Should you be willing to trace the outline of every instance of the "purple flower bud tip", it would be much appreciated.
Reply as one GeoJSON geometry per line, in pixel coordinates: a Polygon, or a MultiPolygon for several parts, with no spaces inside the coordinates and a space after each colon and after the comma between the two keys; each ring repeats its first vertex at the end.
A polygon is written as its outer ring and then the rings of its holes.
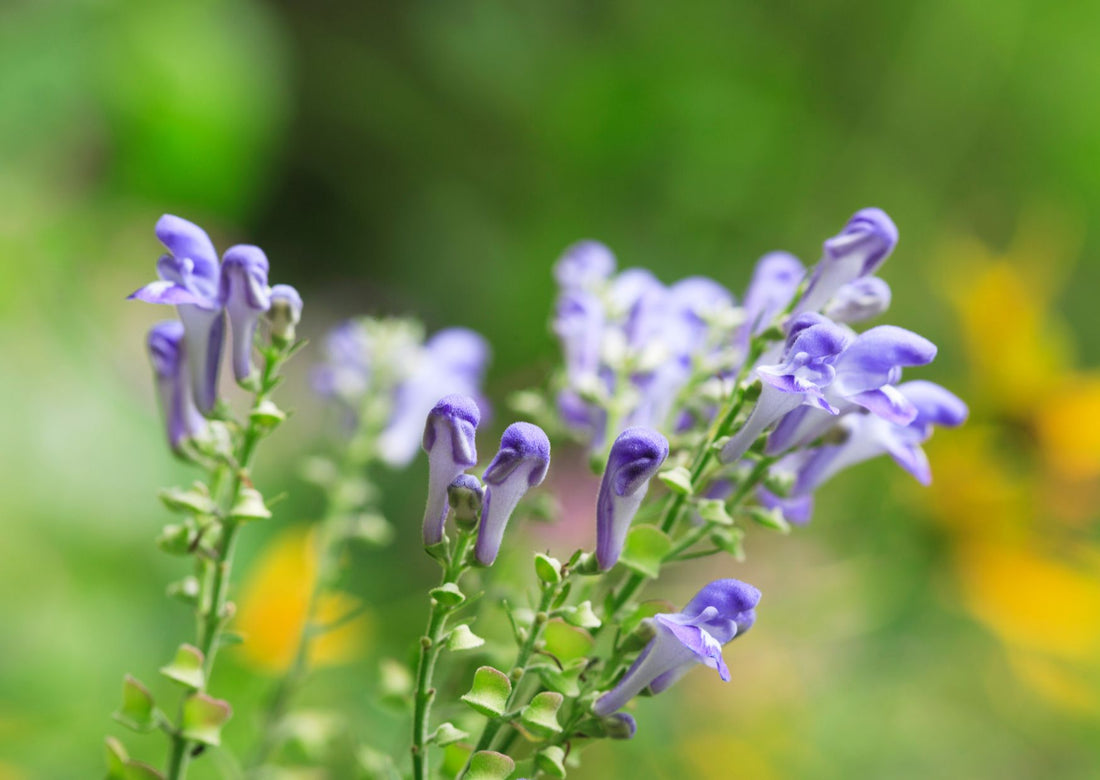
{"type": "Polygon", "coordinates": [[[842,286],[824,308],[824,314],[836,322],[845,323],[860,322],[874,318],[888,309],[891,302],[891,289],[885,281],[876,276],[866,276],[842,286]]]}
{"type": "Polygon", "coordinates": [[[296,336],[296,327],[300,321],[303,308],[302,298],[295,288],[289,285],[279,284],[272,287],[270,293],[270,307],[268,311],[268,317],[272,339],[285,344],[295,341],[296,336]]]}
{"type": "Polygon", "coordinates": [[[271,307],[271,299],[268,284],[269,262],[264,252],[257,247],[249,245],[239,245],[230,248],[224,255],[221,270],[219,297],[226,309],[232,330],[232,358],[235,376],[239,382],[246,380],[252,373],[251,353],[256,329],[260,316],[271,307]]]}
{"type": "Polygon", "coordinates": [[[966,403],[946,389],[932,382],[924,380],[913,380],[897,387],[913,404],[917,410],[917,414],[912,424],[915,428],[935,425],[946,427],[956,427],[964,423],[970,414],[966,403]]]}
{"type": "Polygon", "coordinates": [[[887,258],[897,244],[899,236],[897,228],[892,220],[883,210],[876,208],[866,208],[854,213],[840,234],[825,241],[824,246],[826,257],[834,259],[856,252],[860,253],[864,258],[861,275],[871,274],[887,258]]]}
{"type": "Polygon", "coordinates": [[[589,287],[609,277],[616,265],[614,255],[604,244],[592,240],[584,240],[571,245],[557,262],[554,269],[555,278],[561,288],[572,289],[589,287]]]}
{"type": "Polygon", "coordinates": [[[148,335],[147,345],[155,376],[157,394],[164,419],[168,441],[173,450],[178,450],[183,441],[198,435],[205,430],[205,421],[195,406],[192,398],[190,384],[186,371],[186,360],[183,324],[177,321],[166,321],[153,326],[148,335]]]}
{"type": "Polygon", "coordinates": [[[283,284],[272,285],[270,296],[273,303],[277,301],[283,302],[292,310],[297,312],[299,317],[303,307],[303,299],[294,286],[283,284]]]}
{"type": "Polygon", "coordinates": [[[755,620],[755,608],[760,598],[759,590],[750,585],[731,578],[713,582],[703,588],[680,613],[657,614],[652,619],[655,635],[614,689],[600,697],[592,708],[597,716],[606,717],[617,711],[636,695],[648,687],[654,694],[665,690],[698,662],[717,670],[724,681],[728,681],[730,675],[722,657],[721,647],[751,627],[755,620]]]}
{"type": "Polygon", "coordinates": [[[649,482],[659,469],[669,454],[669,444],[666,438],[655,430],[637,427],[628,429],[618,436],[611,448],[597,500],[597,561],[601,570],[611,569],[619,559],[631,524],[647,491],[649,482]]]}
{"type": "Polygon", "coordinates": [[[449,486],[467,469],[476,464],[476,429],[481,420],[480,411],[475,400],[466,395],[452,394],[439,400],[428,415],[422,440],[423,446],[429,457],[429,480],[428,497],[423,523],[424,542],[427,547],[442,541],[448,505],[447,499],[449,486]]]}
{"type": "Polygon", "coordinates": [[[544,431],[536,425],[518,421],[509,426],[502,436],[500,449],[486,470],[482,480],[487,485],[475,553],[481,565],[491,565],[498,554],[504,531],[512,513],[527,490],[541,483],[547,472],[550,460],[550,442],[544,431]]]}

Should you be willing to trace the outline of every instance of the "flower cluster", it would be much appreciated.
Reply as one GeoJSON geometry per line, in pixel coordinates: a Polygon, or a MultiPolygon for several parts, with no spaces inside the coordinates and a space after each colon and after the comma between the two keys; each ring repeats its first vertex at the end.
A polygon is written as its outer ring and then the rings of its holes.
{"type": "Polygon", "coordinates": [[[150,303],[176,305],[179,321],[165,321],[151,328],[147,341],[171,447],[178,451],[186,440],[201,436],[205,430],[204,416],[213,414],[218,398],[218,385],[227,317],[232,331],[232,364],[236,381],[249,387],[255,383],[252,355],[257,326],[263,314],[270,314],[272,338],[287,344],[295,340],[295,326],[301,317],[302,299],[295,289],[287,285],[268,286],[269,261],[260,247],[239,244],[228,249],[220,260],[207,232],[183,218],[165,214],[157,222],[155,235],[169,252],[157,260],[158,280],[147,284],[128,297],[150,303]]]}
{"type": "Polygon", "coordinates": [[[393,467],[406,466],[417,454],[425,417],[442,394],[462,394],[477,397],[482,409],[486,405],[480,398],[480,389],[490,356],[489,346],[481,335],[465,328],[450,328],[438,331],[425,341],[418,325],[408,320],[361,317],[344,322],[329,332],[323,341],[324,362],[314,369],[311,382],[318,393],[337,402],[348,418],[350,430],[358,429],[366,415],[384,419],[374,445],[381,460],[393,467]]]}

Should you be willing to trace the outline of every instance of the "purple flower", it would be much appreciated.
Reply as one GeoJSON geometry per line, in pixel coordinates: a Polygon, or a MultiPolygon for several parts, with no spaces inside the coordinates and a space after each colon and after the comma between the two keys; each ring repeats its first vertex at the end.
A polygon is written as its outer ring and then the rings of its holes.
{"type": "Polygon", "coordinates": [[[423,448],[429,455],[429,478],[428,497],[423,523],[423,534],[425,546],[437,545],[443,538],[444,526],[448,510],[448,488],[467,469],[477,465],[475,431],[480,421],[480,413],[476,401],[468,396],[453,394],[444,397],[434,406],[427,418],[422,441],[423,448]]]}
{"type": "Polygon", "coordinates": [[[615,258],[611,251],[603,244],[593,240],[584,240],[574,244],[565,251],[554,266],[554,275],[559,286],[565,290],[590,289],[608,278],[615,269],[615,258]]]}
{"type": "Polygon", "coordinates": [[[886,260],[898,241],[898,231],[890,217],[879,208],[867,208],[859,211],[850,219],[841,233],[825,241],[823,257],[814,270],[805,294],[794,310],[794,314],[821,310],[842,287],[858,278],[870,275],[886,260]]]}
{"type": "Polygon", "coordinates": [[[235,377],[238,382],[244,382],[252,373],[252,350],[256,327],[261,316],[272,306],[272,292],[268,285],[269,262],[263,251],[257,247],[249,245],[237,245],[227,250],[223,257],[220,281],[220,299],[224,304],[232,330],[232,359],[235,377]]]}
{"type": "Polygon", "coordinates": [[[851,341],[851,336],[845,329],[817,314],[805,314],[791,321],[782,363],[758,366],[754,369],[762,384],[760,398],[743,426],[727,443],[721,452],[720,459],[724,464],[739,460],[765,430],[785,415],[803,404],[809,404],[835,415],[839,411],[826,400],[823,391],[834,379],[836,372],[833,364],[851,341]]]}
{"type": "Polygon", "coordinates": [[[561,341],[568,380],[574,384],[580,384],[596,376],[599,369],[605,317],[603,304],[598,296],[590,291],[578,289],[564,292],[557,301],[553,330],[561,341]]]}
{"type": "Polygon", "coordinates": [[[547,472],[550,460],[550,443],[544,431],[537,426],[523,421],[509,425],[502,436],[500,448],[483,475],[483,481],[486,486],[481,519],[475,551],[478,562],[487,567],[494,562],[499,550],[507,523],[512,513],[527,490],[541,483],[547,472]]]}
{"type": "Polygon", "coordinates": [[[746,321],[739,335],[742,348],[747,348],[751,336],[765,330],[779,313],[783,311],[791,301],[805,273],[805,268],[797,258],[787,252],[771,252],[762,257],[757,263],[743,302],[746,321]]]}
{"type": "Polygon", "coordinates": [[[462,328],[451,328],[437,332],[427,342],[411,374],[398,385],[394,397],[390,422],[379,437],[378,446],[383,460],[395,466],[405,465],[415,456],[424,419],[441,393],[477,396],[489,354],[488,344],[478,333],[462,328]]]}
{"type": "Polygon", "coordinates": [[[597,499],[597,545],[596,556],[600,569],[605,571],[613,567],[621,554],[630,525],[647,491],[649,482],[669,455],[669,444],[666,438],[656,431],[645,428],[629,428],[618,436],[611,448],[597,499]]]}
{"type": "Polygon", "coordinates": [[[192,398],[190,382],[186,372],[186,360],[184,326],[179,321],[164,321],[152,327],[148,334],[147,345],[154,372],[157,393],[165,423],[168,441],[173,450],[178,451],[185,440],[198,436],[205,431],[206,422],[195,406],[192,398]]]}
{"type": "Polygon", "coordinates": [[[198,407],[202,412],[210,412],[217,399],[217,382],[224,337],[224,315],[219,293],[219,261],[214,247],[205,231],[188,221],[172,215],[163,215],[156,224],[156,236],[170,252],[158,258],[157,269],[160,279],[137,290],[128,297],[152,303],[175,305],[184,327],[188,370],[193,394],[198,407]]]}
{"type": "Polygon", "coordinates": [[[909,424],[901,425],[872,414],[855,414],[846,416],[838,425],[846,436],[841,444],[825,446],[813,452],[799,471],[792,496],[806,496],[842,469],[886,453],[924,485],[931,483],[931,472],[927,458],[920,445],[930,437],[935,425],[955,427],[963,423],[968,415],[966,404],[946,389],[928,381],[913,381],[898,385],[897,390],[916,410],[916,415],[909,424]]]}
{"type": "MultiPolygon", "coordinates": [[[[823,392],[825,400],[836,408],[841,415],[864,408],[893,423],[905,425],[917,415],[917,409],[894,385],[900,377],[902,368],[926,365],[934,359],[937,349],[930,341],[908,330],[894,326],[884,325],[870,329],[856,337],[835,362],[835,378],[823,392]]],[[[809,407],[800,407],[787,414],[769,437],[767,452],[777,454],[793,446],[807,444],[825,433],[835,424],[836,418],[809,407]]]]}
{"type": "Polygon", "coordinates": [[[828,317],[837,323],[849,323],[860,322],[874,318],[886,311],[891,303],[891,289],[885,281],[876,276],[866,276],[842,286],[825,306],[823,312],[828,317]]]}
{"type": "Polygon", "coordinates": [[[785,498],[777,495],[762,486],[757,488],[756,495],[759,502],[765,509],[778,509],[785,520],[793,525],[805,525],[809,523],[812,516],[814,503],[812,495],[808,495],[785,498]]]}
{"type": "Polygon", "coordinates": [[[645,689],[657,694],[668,688],[696,664],[700,663],[717,670],[723,681],[729,681],[730,675],[722,657],[721,647],[749,629],[755,620],[755,609],[761,593],[750,585],[734,579],[723,579],[711,583],[703,588],[680,613],[659,614],[648,620],[656,634],[613,690],[600,697],[593,706],[593,713],[600,717],[611,715],[645,689]]]}

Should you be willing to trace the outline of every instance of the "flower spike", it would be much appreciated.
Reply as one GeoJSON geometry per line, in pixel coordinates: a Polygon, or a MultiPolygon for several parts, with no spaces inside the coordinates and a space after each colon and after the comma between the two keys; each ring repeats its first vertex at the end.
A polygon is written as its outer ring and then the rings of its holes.
{"type": "Polygon", "coordinates": [[[429,479],[428,498],[423,521],[423,535],[425,547],[442,541],[448,506],[448,488],[465,470],[477,464],[475,434],[480,421],[480,412],[476,402],[467,395],[453,394],[444,397],[434,406],[427,418],[422,441],[423,448],[429,455],[429,479]]]}
{"type": "Polygon", "coordinates": [[[655,430],[637,427],[628,429],[618,436],[611,448],[597,499],[597,542],[596,557],[600,569],[606,571],[613,567],[621,554],[629,528],[648,489],[649,482],[669,455],[669,444],[666,438],[655,430]]]}
{"type": "Polygon", "coordinates": [[[536,425],[518,421],[509,426],[502,436],[500,448],[483,475],[483,480],[486,486],[481,519],[475,551],[478,562],[487,567],[496,559],[509,518],[520,500],[529,488],[539,485],[546,476],[550,459],[550,442],[544,431],[536,425]]]}
{"type": "Polygon", "coordinates": [[[244,382],[252,373],[252,351],[255,332],[259,319],[271,306],[272,300],[268,280],[269,263],[263,251],[257,247],[248,245],[238,245],[231,248],[224,253],[220,282],[220,296],[225,306],[232,330],[232,360],[235,377],[238,382],[244,382]]]}
{"type": "Polygon", "coordinates": [[[174,451],[178,451],[185,440],[199,435],[205,431],[206,422],[193,403],[190,382],[186,372],[186,357],[184,343],[184,327],[179,321],[164,321],[152,327],[148,334],[147,345],[155,376],[157,393],[164,418],[169,444],[174,451]]]}
{"type": "Polygon", "coordinates": [[[724,579],[707,584],[680,613],[657,614],[649,620],[655,635],[614,689],[600,697],[593,706],[593,714],[605,718],[620,709],[633,698],[647,688],[655,694],[667,689],[698,662],[717,670],[723,681],[729,681],[730,675],[722,656],[721,647],[749,629],[755,621],[755,608],[760,598],[760,592],[749,584],[733,579],[724,579]]]}

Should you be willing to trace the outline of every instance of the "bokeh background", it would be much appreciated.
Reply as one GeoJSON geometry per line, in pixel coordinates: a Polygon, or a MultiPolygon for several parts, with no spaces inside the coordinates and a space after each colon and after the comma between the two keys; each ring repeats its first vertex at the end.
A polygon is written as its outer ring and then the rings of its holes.
{"type": "MultiPolygon", "coordinates": [[[[488,389],[502,411],[508,391],[540,381],[557,356],[547,329],[551,261],[577,237],[603,239],[626,265],[647,265],[666,281],[700,272],[740,290],[761,253],[782,247],[810,261],[857,207],[881,205],[900,225],[901,245],[882,273],[896,291],[891,319],[938,342],[939,360],[921,375],[945,383],[972,404],[972,422],[933,441],[934,487],[924,491],[886,461],[845,474],[821,494],[815,522],[786,539],[750,532],[747,563],[714,568],[758,584],[766,594],[752,638],[729,648],[733,683],[720,687],[702,670],[663,697],[640,702],[638,739],[591,750],[576,778],[1096,777],[1100,772],[1100,317],[1100,240],[1094,219],[1100,199],[1100,3],[937,0],[921,3],[585,2],[157,2],[8,0],[0,13],[0,779],[95,777],[124,671],[149,680],[191,629],[188,613],[162,594],[185,566],[152,547],[165,516],[154,489],[190,478],[165,452],[141,344],[145,328],[165,313],[122,298],[153,276],[155,218],[167,210],[205,225],[220,246],[243,240],[265,247],[277,281],[293,283],[305,294],[307,336],[353,313],[416,314],[432,329],[453,323],[480,329],[496,348],[488,389]]],[[[303,565],[294,552],[321,503],[298,475],[298,458],[329,447],[318,404],[305,389],[309,350],[292,366],[287,398],[300,412],[264,449],[257,473],[261,485],[291,487],[273,522],[248,534],[239,571],[272,617],[256,625],[256,652],[226,652],[215,688],[239,707],[226,739],[244,753],[256,736],[247,712],[271,690],[270,659],[285,651],[301,595],[262,584],[303,565]]],[[[403,657],[421,629],[423,589],[434,571],[415,542],[424,464],[384,476],[395,546],[354,557],[352,590],[372,603],[350,660],[338,648],[301,703],[330,701],[353,728],[396,750],[405,725],[378,702],[380,659],[403,657]]],[[[159,761],[159,739],[128,739],[133,755],[159,761]]],[[[669,585],[674,601],[692,586],[669,585]]]]}

